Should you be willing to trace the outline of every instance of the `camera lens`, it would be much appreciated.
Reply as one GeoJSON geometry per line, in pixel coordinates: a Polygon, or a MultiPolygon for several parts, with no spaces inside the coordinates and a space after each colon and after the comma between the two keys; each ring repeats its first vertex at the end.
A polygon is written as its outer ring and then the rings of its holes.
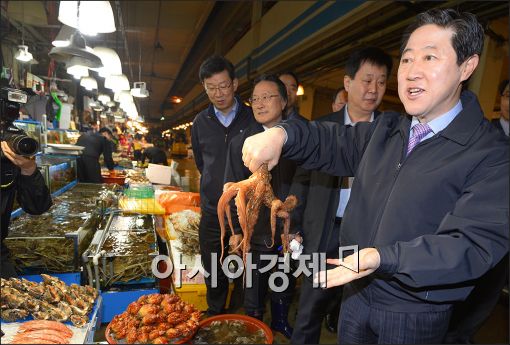
{"type": "Polygon", "coordinates": [[[32,138],[25,135],[12,135],[7,141],[8,144],[15,153],[20,155],[27,156],[31,156],[36,154],[38,150],[38,144],[36,140],[32,138]]]}

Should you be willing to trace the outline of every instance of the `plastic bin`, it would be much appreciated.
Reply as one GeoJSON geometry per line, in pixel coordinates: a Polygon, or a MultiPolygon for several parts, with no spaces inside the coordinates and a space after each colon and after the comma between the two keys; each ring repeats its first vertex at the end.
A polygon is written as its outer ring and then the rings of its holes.
{"type": "MultiPolygon", "coordinates": [[[[207,289],[205,284],[184,284],[179,288],[174,288],[176,294],[180,296],[182,300],[192,304],[198,309],[205,312],[208,308],[206,297],[206,293],[207,289]]],[[[229,283],[229,290],[228,294],[225,308],[229,307],[232,292],[234,287],[234,283],[229,283]]]]}

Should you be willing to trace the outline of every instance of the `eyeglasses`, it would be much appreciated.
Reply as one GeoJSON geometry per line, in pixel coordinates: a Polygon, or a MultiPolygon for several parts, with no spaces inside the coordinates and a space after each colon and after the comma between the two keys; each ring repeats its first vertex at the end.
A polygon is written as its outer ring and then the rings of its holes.
{"type": "Polygon", "coordinates": [[[264,104],[265,104],[269,103],[270,99],[274,97],[278,97],[281,95],[265,95],[261,97],[251,97],[249,100],[252,105],[256,103],[261,102],[264,104]]]}
{"type": "Polygon", "coordinates": [[[222,94],[224,93],[231,87],[232,83],[232,82],[227,83],[229,84],[224,84],[214,87],[215,86],[210,86],[204,85],[205,91],[209,94],[214,94],[219,90],[222,94]]]}

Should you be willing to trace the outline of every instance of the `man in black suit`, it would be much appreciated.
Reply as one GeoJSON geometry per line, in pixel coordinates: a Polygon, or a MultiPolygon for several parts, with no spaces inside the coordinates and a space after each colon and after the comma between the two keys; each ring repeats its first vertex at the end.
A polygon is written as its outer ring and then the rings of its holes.
{"type": "MultiPolygon", "coordinates": [[[[293,213],[294,219],[292,223],[303,236],[304,254],[310,254],[316,252],[326,252],[327,258],[338,258],[339,236],[341,220],[349,198],[353,177],[339,177],[316,171],[309,171],[299,168],[294,178],[290,193],[296,195],[299,201],[298,207],[293,213]]],[[[352,53],[346,65],[346,74],[344,78],[344,87],[348,94],[347,103],[341,110],[322,117],[319,121],[335,122],[345,125],[355,126],[357,122],[366,121],[372,121],[379,113],[376,109],[380,104],[386,89],[386,82],[391,72],[392,60],[390,56],[378,48],[372,47],[366,47],[352,53]]],[[[326,289],[315,289],[312,285],[311,277],[305,277],[302,282],[301,293],[293,336],[291,343],[318,343],[320,338],[321,322],[328,313],[327,324],[329,329],[335,333],[342,288],[341,287],[326,289]]]]}
{"type": "Polygon", "coordinates": [[[500,106],[501,114],[500,118],[492,120],[493,125],[500,129],[507,136],[509,136],[509,100],[510,96],[509,83],[508,79],[502,82],[499,87],[500,101],[500,106]]]}

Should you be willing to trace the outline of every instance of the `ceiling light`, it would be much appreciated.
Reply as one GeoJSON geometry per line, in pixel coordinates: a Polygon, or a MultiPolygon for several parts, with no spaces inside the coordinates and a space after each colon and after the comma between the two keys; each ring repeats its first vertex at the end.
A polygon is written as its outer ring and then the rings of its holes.
{"type": "Polygon", "coordinates": [[[89,73],[88,74],[88,69],[86,66],[80,65],[72,65],[74,66],[67,67],[66,71],[68,72],[66,73],[73,75],[74,78],[76,79],[80,79],[83,77],[88,77],[89,73]]]}
{"type": "Polygon", "coordinates": [[[148,97],[149,95],[149,93],[147,89],[146,88],[146,83],[144,82],[135,82],[134,85],[133,89],[131,89],[131,95],[135,97],[142,98],[148,97]]]}
{"type": "Polygon", "coordinates": [[[98,72],[99,76],[105,78],[111,75],[122,75],[122,67],[120,59],[117,53],[112,49],[104,47],[94,47],[93,50],[94,54],[98,56],[101,60],[103,67],[93,69],[98,72]]]}
{"type": "Polygon", "coordinates": [[[16,59],[23,62],[28,62],[32,60],[33,59],[33,55],[29,52],[28,51],[28,46],[24,45],[19,45],[18,47],[18,51],[15,56],[16,59]]]}
{"type": "Polygon", "coordinates": [[[121,75],[112,75],[108,76],[105,80],[104,87],[107,88],[111,89],[115,92],[123,90],[130,90],[130,84],[128,78],[123,74],[119,74],[121,75]]]}
{"type": "Polygon", "coordinates": [[[123,90],[116,93],[118,100],[118,101],[121,105],[123,104],[130,103],[134,103],[134,101],[133,97],[130,92],[126,90],[123,90]]]}
{"type": "Polygon", "coordinates": [[[101,103],[105,105],[109,102],[111,101],[111,99],[109,95],[103,94],[99,94],[98,99],[101,103]]]}
{"type": "Polygon", "coordinates": [[[110,107],[115,107],[116,105],[117,104],[113,101],[109,101],[105,104],[106,106],[112,108],[110,107]]]}
{"type": "Polygon", "coordinates": [[[172,96],[170,100],[173,104],[174,103],[178,104],[182,102],[182,98],[177,96],[172,96]]]}
{"type": "MultiPolygon", "coordinates": [[[[64,62],[70,66],[75,63],[67,63],[73,58],[79,58],[80,64],[89,68],[97,68],[102,67],[102,63],[100,58],[92,52],[87,49],[85,40],[83,36],[77,31],[71,35],[70,45],[63,47],[56,47],[52,48],[48,55],[52,58],[58,62],[64,62]]],[[[62,3],[66,1],[61,1],[62,3]]]]}
{"type": "Polygon", "coordinates": [[[97,80],[92,77],[90,77],[86,76],[88,77],[82,77],[80,81],[80,85],[84,87],[85,89],[90,91],[94,89],[97,89],[98,87],[97,80]]]}
{"type": "Polygon", "coordinates": [[[112,8],[109,1],[60,1],[58,20],[63,23],[71,27],[79,29],[84,35],[95,35],[98,33],[108,33],[116,31],[115,22],[112,8]],[[78,2],[79,4],[79,19],[78,16],[78,2]]]}
{"type": "Polygon", "coordinates": [[[296,95],[299,96],[305,95],[304,94],[304,89],[302,85],[299,85],[298,88],[296,95]]]}
{"type": "Polygon", "coordinates": [[[60,30],[56,37],[52,42],[52,45],[56,47],[64,47],[69,45],[70,43],[71,36],[75,31],[73,28],[66,25],[63,25],[60,30]]]}

